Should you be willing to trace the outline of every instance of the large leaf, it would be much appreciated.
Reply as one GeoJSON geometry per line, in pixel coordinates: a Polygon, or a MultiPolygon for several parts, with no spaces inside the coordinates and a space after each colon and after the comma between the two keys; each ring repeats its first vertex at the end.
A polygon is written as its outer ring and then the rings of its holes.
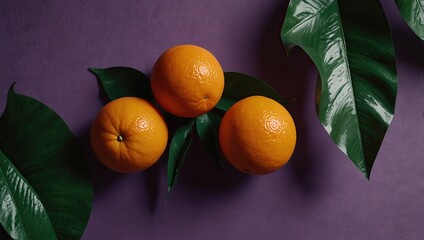
{"type": "Polygon", "coordinates": [[[183,164],[188,150],[191,144],[193,137],[193,126],[195,122],[195,118],[189,119],[189,121],[179,126],[174,135],[170,145],[169,154],[167,174],[168,176],[168,192],[170,192],[173,186],[183,164]]]}
{"type": "Polygon", "coordinates": [[[8,233],[13,239],[56,239],[54,230],[47,213],[37,194],[31,186],[3,153],[0,149],[0,195],[2,199],[2,206],[0,214],[0,221],[2,225],[8,233]]]}
{"type": "Polygon", "coordinates": [[[200,138],[207,151],[218,167],[220,169],[219,156],[220,151],[219,138],[219,129],[221,121],[221,116],[213,111],[209,112],[197,117],[196,122],[196,128],[200,138]]]}
{"type": "Polygon", "coordinates": [[[394,49],[388,25],[381,5],[378,0],[345,0],[341,1],[333,0],[324,1],[308,0],[290,0],[281,34],[282,41],[288,46],[297,45],[304,49],[311,58],[319,70],[321,80],[317,86],[317,113],[321,122],[336,144],[353,162],[368,179],[372,167],[386,131],[393,117],[397,86],[397,82],[394,49]]]}
{"type": "Polygon", "coordinates": [[[244,98],[255,95],[260,95],[268,97],[273,99],[282,104],[288,103],[284,100],[283,100],[277,92],[270,86],[263,81],[259,80],[255,78],[242,73],[234,72],[224,72],[225,84],[223,94],[219,102],[217,103],[216,108],[226,111],[236,102],[244,98]]]}
{"type": "MultiPolygon", "coordinates": [[[[25,201],[28,206],[24,209],[19,208],[20,213],[30,208],[38,206],[35,197],[37,195],[45,210],[58,239],[79,239],[85,228],[91,211],[92,197],[92,187],[88,169],[85,163],[82,149],[66,124],[56,113],[43,104],[32,98],[15,93],[12,86],[9,91],[6,108],[0,119],[0,149],[13,166],[3,159],[4,163],[2,168],[7,178],[15,178],[12,183],[21,185],[10,185],[9,189],[20,188],[15,191],[15,201],[20,202],[25,200],[20,198],[31,197],[33,202],[25,201]],[[33,188],[34,194],[28,192],[29,186],[33,188]]],[[[23,231],[22,226],[29,229],[42,224],[28,211],[24,220],[18,223],[14,219],[1,223],[8,233],[23,231]]],[[[2,191],[0,197],[3,206],[9,205],[7,198],[7,192],[2,191]]],[[[29,210],[35,212],[44,212],[40,207],[29,210]]],[[[44,230],[49,228],[45,225],[44,230]]],[[[38,230],[49,233],[42,229],[38,230]]]]}
{"type": "Polygon", "coordinates": [[[396,0],[396,3],[399,9],[402,16],[406,22],[415,33],[415,34],[423,40],[424,40],[424,0],[396,0]]]}
{"type": "Polygon", "coordinates": [[[89,70],[96,74],[100,80],[101,83],[109,100],[113,100],[122,97],[128,96],[132,96],[139,97],[147,99],[152,99],[153,95],[151,91],[150,82],[149,78],[141,72],[135,69],[127,67],[111,67],[106,69],[94,68],[90,68],[89,70]]]}

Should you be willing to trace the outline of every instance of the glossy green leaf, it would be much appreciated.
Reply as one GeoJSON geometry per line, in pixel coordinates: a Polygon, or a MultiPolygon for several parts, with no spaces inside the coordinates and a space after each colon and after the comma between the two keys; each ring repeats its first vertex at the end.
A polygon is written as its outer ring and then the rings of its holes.
{"type": "Polygon", "coordinates": [[[221,121],[221,116],[213,111],[204,114],[196,118],[196,128],[200,138],[208,153],[214,161],[219,169],[220,168],[219,157],[220,150],[219,139],[219,129],[221,121]]]}
{"type": "Polygon", "coordinates": [[[90,68],[89,70],[96,74],[99,78],[103,88],[109,100],[113,100],[122,97],[129,96],[133,96],[148,99],[153,99],[153,95],[151,91],[150,82],[149,78],[141,72],[135,69],[127,67],[113,67],[104,69],[94,68],[90,68]]]}
{"type": "Polygon", "coordinates": [[[195,117],[186,123],[182,124],[176,131],[171,142],[169,152],[168,167],[167,172],[168,170],[168,192],[170,192],[175,183],[176,178],[177,178],[181,168],[183,164],[188,150],[191,144],[193,137],[193,126],[195,122],[195,117]]]}
{"type": "Polygon", "coordinates": [[[393,117],[397,86],[397,82],[394,49],[388,24],[381,5],[378,0],[349,0],[339,1],[291,0],[288,7],[281,33],[282,42],[288,46],[297,45],[304,49],[311,58],[319,70],[321,80],[317,86],[317,113],[321,122],[331,137],[338,146],[368,178],[387,129],[393,117]]]}
{"type": "MultiPolygon", "coordinates": [[[[28,185],[30,185],[42,203],[58,239],[79,239],[85,228],[91,211],[92,199],[92,186],[88,169],[85,163],[82,148],[64,121],[53,111],[35,99],[15,93],[12,86],[8,95],[6,108],[0,119],[0,149],[14,166],[1,166],[9,179],[15,177],[14,184],[8,188],[12,189],[17,188],[18,197],[30,197],[34,199],[15,199],[16,202],[24,201],[28,208],[37,206],[33,195],[27,194],[28,185]],[[16,178],[21,175],[21,179],[16,178]],[[27,181],[26,185],[23,179],[27,181]],[[34,201],[32,203],[26,200],[34,201]]],[[[10,219],[3,227],[10,233],[22,231],[26,229],[14,229],[15,219],[10,219]]],[[[8,207],[7,192],[2,191],[0,196],[3,208],[8,207]]],[[[33,218],[27,218],[23,223],[37,226],[42,223],[33,218]]],[[[31,209],[41,213],[43,209],[31,209]]],[[[21,213],[26,209],[19,209],[21,213]]],[[[42,228],[47,229],[48,225],[42,228]]],[[[46,231],[40,229],[37,231],[46,231]]],[[[24,227],[31,227],[26,225],[24,227]]]]}
{"type": "Polygon", "coordinates": [[[424,40],[424,0],[396,0],[396,3],[399,10],[402,16],[406,22],[415,33],[415,34],[423,40],[424,40]]]}
{"type": "Polygon", "coordinates": [[[244,98],[255,95],[260,95],[268,97],[273,99],[283,104],[287,103],[287,101],[283,100],[277,92],[270,86],[263,81],[259,80],[255,78],[242,73],[234,72],[224,72],[225,85],[223,94],[219,102],[217,103],[216,108],[226,111],[236,102],[244,98]]]}
{"type": "Polygon", "coordinates": [[[0,214],[0,222],[10,236],[14,239],[56,239],[54,230],[46,211],[37,194],[6,156],[5,156],[0,149],[0,194],[2,201],[2,206],[0,214]]]}

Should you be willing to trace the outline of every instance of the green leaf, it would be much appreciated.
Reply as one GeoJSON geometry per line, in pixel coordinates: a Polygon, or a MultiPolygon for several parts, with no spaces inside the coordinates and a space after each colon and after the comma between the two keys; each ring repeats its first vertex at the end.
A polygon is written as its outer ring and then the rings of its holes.
{"type": "Polygon", "coordinates": [[[415,34],[423,40],[424,40],[424,0],[396,0],[396,2],[398,9],[399,9],[402,16],[406,22],[415,33],[415,34]]]}
{"type": "Polygon", "coordinates": [[[348,0],[340,1],[290,0],[281,34],[282,41],[288,46],[297,45],[304,49],[311,58],[319,70],[321,80],[317,86],[317,113],[321,122],[331,137],[338,146],[368,178],[387,129],[393,117],[395,101],[397,90],[397,82],[394,49],[388,24],[381,5],[378,0],[348,0]]]}
{"type": "Polygon", "coordinates": [[[10,236],[14,239],[56,239],[54,230],[46,211],[38,196],[34,190],[4,154],[0,149],[0,193],[3,204],[2,210],[0,213],[0,222],[10,236]]]}
{"type": "Polygon", "coordinates": [[[220,150],[219,139],[219,129],[221,121],[221,116],[213,111],[209,112],[197,117],[196,121],[196,125],[197,131],[201,140],[207,151],[216,164],[218,168],[220,168],[219,157],[220,150]]]}
{"type": "Polygon", "coordinates": [[[234,72],[224,72],[225,85],[223,94],[219,102],[217,103],[216,108],[226,111],[236,102],[247,97],[255,95],[260,95],[268,97],[273,99],[285,105],[288,101],[283,100],[277,92],[270,86],[264,82],[255,78],[242,73],[234,72]]]}
{"type": "Polygon", "coordinates": [[[107,96],[109,100],[113,100],[122,97],[129,96],[133,96],[148,99],[153,99],[153,95],[151,91],[150,82],[149,78],[141,72],[135,69],[127,67],[112,67],[104,69],[94,68],[90,68],[89,70],[97,75],[107,96]]]}
{"type": "Polygon", "coordinates": [[[195,118],[189,120],[189,122],[182,124],[176,131],[171,142],[169,151],[168,168],[168,192],[170,192],[173,186],[183,164],[189,147],[191,144],[193,137],[193,131],[192,133],[194,122],[195,122],[195,118]]]}
{"type": "MultiPolygon", "coordinates": [[[[9,90],[6,108],[0,119],[0,149],[13,166],[7,164],[3,156],[3,173],[9,179],[14,178],[10,189],[16,189],[15,199],[16,203],[24,201],[28,206],[24,209],[19,208],[19,212],[23,212],[28,208],[37,207],[35,196],[37,195],[45,209],[58,239],[79,239],[85,228],[91,211],[92,197],[93,193],[89,171],[85,163],[82,148],[64,121],[53,111],[43,104],[32,98],[14,93],[13,86],[9,90]],[[28,186],[32,187],[34,194],[28,192],[28,186]],[[33,199],[24,199],[31,196],[33,199]],[[30,205],[27,200],[33,201],[30,205]]],[[[26,219],[18,223],[13,219],[2,223],[7,232],[13,234],[32,228],[42,223],[27,213],[26,219]],[[16,224],[19,229],[14,228],[16,224]]],[[[0,197],[3,206],[8,206],[7,192],[2,191],[0,197]]],[[[42,209],[34,208],[30,211],[43,213],[42,209]]],[[[37,231],[43,231],[49,228],[47,225],[37,231]]]]}

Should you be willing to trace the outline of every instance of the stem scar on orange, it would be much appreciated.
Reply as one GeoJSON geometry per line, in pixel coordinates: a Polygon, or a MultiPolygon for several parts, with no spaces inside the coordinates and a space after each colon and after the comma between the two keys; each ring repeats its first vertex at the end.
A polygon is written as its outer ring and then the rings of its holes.
{"type": "Polygon", "coordinates": [[[158,103],[168,112],[176,116],[188,118],[199,116],[213,109],[220,99],[224,88],[224,74],[221,65],[211,52],[198,46],[192,45],[180,45],[171,48],[164,52],[158,59],[153,67],[151,79],[151,86],[153,94],[158,103]]]}
{"type": "Polygon", "coordinates": [[[161,156],[166,148],[168,137],[168,131],[167,126],[160,112],[149,102],[143,99],[135,97],[124,97],[112,101],[105,105],[99,112],[92,125],[90,137],[92,149],[97,158],[107,167],[117,172],[124,173],[131,173],[147,169],[155,163],[161,156]]]}
{"type": "Polygon", "coordinates": [[[231,165],[240,171],[253,175],[267,174],[275,171],[285,165],[291,157],[295,147],[296,141],[296,130],[294,122],[288,111],[280,104],[274,100],[261,96],[251,96],[236,102],[225,114],[222,120],[219,131],[219,139],[221,148],[225,157],[231,165]]]}

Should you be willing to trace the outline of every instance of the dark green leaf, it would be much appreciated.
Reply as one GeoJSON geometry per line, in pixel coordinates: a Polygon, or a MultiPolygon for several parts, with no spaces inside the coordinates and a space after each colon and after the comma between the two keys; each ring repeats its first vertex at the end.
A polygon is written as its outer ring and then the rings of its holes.
{"type": "Polygon", "coordinates": [[[319,2],[311,0],[291,0],[288,7],[281,33],[281,38],[287,46],[298,45],[304,49],[314,62],[320,73],[321,80],[317,86],[317,113],[321,122],[336,144],[353,162],[368,179],[372,167],[386,131],[393,117],[397,86],[397,82],[394,49],[388,24],[380,4],[378,0],[346,0],[342,1],[332,0],[319,2]]]}
{"type": "Polygon", "coordinates": [[[399,9],[402,16],[406,22],[415,33],[415,34],[423,40],[424,40],[424,0],[396,0],[396,3],[399,9]]]}
{"type": "Polygon", "coordinates": [[[168,192],[170,192],[173,186],[183,164],[189,147],[191,144],[193,137],[193,131],[192,133],[194,122],[195,122],[195,118],[189,120],[189,122],[181,125],[176,131],[171,142],[169,151],[168,168],[168,192]]]}
{"type": "Polygon", "coordinates": [[[56,239],[54,230],[46,211],[38,196],[34,190],[4,154],[0,149],[0,191],[2,202],[2,206],[0,214],[0,222],[10,236],[14,239],[56,239]]]}
{"type": "Polygon", "coordinates": [[[226,111],[236,102],[244,98],[255,95],[260,95],[268,97],[273,99],[283,104],[287,103],[287,101],[283,100],[277,92],[270,86],[264,82],[255,78],[241,73],[233,72],[224,72],[225,81],[225,85],[223,94],[219,102],[217,103],[216,108],[226,111]]]}
{"type": "Polygon", "coordinates": [[[221,116],[213,111],[204,114],[196,118],[196,125],[197,131],[202,142],[209,154],[216,164],[218,168],[220,168],[219,157],[220,150],[219,139],[219,129],[221,121],[221,116]]]}
{"type": "MultiPolygon", "coordinates": [[[[43,104],[32,98],[15,93],[12,86],[9,91],[6,108],[0,119],[0,149],[15,167],[6,166],[6,174],[9,178],[20,174],[32,188],[39,198],[46,212],[58,239],[79,239],[85,228],[91,211],[92,197],[92,187],[88,169],[85,163],[82,149],[66,124],[56,113],[43,104]]],[[[29,186],[24,184],[19,186],[10,186],[11,189],[18,187],[19,197],[23,198],[29,196],[24,190],[29,186]]],[[[7,205],[6,192],[1,192],[0,198],[3,202],[3,206],[7,205]]],[[[6,225],[7,232],[25,231],[25,229],[15,229],[11,231],[11,225],[6,225]]],[[[37,226],[42,223],[34,221],[27,223],[37,226]]],[[[16,178],[15,184],[25,183],[21,180],[16,178]]],[[[18,202],[23,201],[28,202],[24,199],[14,199],[18,202]]],[[[41,209],[32,209],[32,211],[41,211],[41,209]]],[[[18,209],[23,212],[26,209],[18,209]]],[[[34,206],[35,202],[28,207],[34,206]]],[[[30,217],[26,221],[31,221],[30,217]]],[[[25,225],[24,227],[31,228],[25,225]]]]}
{"type": "Polygon", "coordinates": [[[135,69],[127,67],[113,67],[104,69],[94,68],[88,69],[97,75],[109,100],[113,100],[122,97],[129,96],[133,96],[148,99],[153,99],[153,95],[151,91],[150,82],[149,78],[141,72],[135,69]]]}

